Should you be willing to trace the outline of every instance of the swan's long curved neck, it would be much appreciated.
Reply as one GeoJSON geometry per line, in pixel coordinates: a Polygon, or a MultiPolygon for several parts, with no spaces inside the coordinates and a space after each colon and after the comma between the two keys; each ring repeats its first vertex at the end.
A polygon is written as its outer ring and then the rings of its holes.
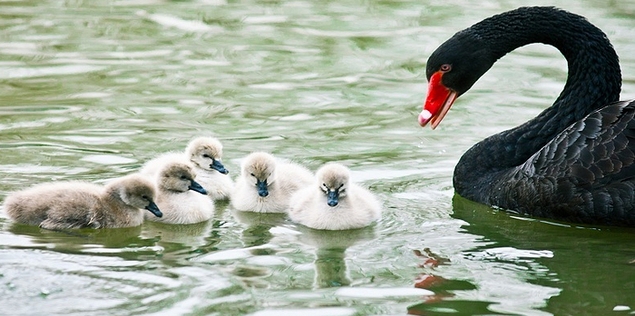
{"type": "Polygon", "coordinates": [[[531,120],[517,127],[492,136],[475,145],[466,152],[457,165],[454,176],[455,190],[462,196],[472,199],[489,196],[489,191],[485,193],[502,174],[523,163],[569,125],[583,118],[591,112],[619,99],[621,76],[618,57],[605,34],[582,17],[548,10],[541,14],[528,14],[522,10],[516,10],[489,18],[463,31],[482,42],[493,56],[493,60],[497,60],[514,49],[532,43],[542,43],[553,46],[561,52],[568,62],[569,72],[565,87],[553,105],[531,120]]]}

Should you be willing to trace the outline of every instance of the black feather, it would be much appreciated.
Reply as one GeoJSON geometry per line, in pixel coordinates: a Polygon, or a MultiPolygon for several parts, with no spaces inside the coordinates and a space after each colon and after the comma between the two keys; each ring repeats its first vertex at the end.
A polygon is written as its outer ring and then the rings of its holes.
{"type": "Polygon", "coordinates": [[[467,91],[496,60],[518,47],[537,42],[552,45],[558,49],[569,62],[569,74],[564,89],[553,105],[528,122],[513,129],[491,136],[469,149],[457,164],[454,175],[454,185],[458,194],[475,201],[530,215],[574,222],[628,226],[635,226],[635,102],[618,102],[621,84],[621,75],[618,58],[606,35],[583,17],[551,7],[525,7],[490,17],[455,35],[437,49],[428,59],[427,74],[434,73],[439,65],[452,64],[452,70],[444,74],[444,85],[462,94],[467,91]]]}

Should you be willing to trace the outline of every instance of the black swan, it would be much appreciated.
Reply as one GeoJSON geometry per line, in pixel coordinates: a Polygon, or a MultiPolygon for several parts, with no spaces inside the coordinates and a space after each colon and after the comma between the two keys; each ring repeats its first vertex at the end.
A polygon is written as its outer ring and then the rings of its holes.
{"type": "Polygon", "coordinates": [[[428,94],[419,119],[420,126],[425,126],[429,121],[434,129],[443,118],[454,101],[469,89],[497,60],[516,48],[532,43],[543,43],[556,47],[566,58],[569,69],[568,78],[562,92],[552,105],[533,119],[517,127],[489,137],[473,146],[462,156],[455,169],[453,181],[456,193],[465,198],[488,205],[527,215],[570,222],[617,226],[635,226],[635,101],[618,102],[621,84],[621,76],[618,57],[606,35],[583,17],[552,7],[524,7],[493,16],[457,33],[434,51],[427,61],[428,94]]]}

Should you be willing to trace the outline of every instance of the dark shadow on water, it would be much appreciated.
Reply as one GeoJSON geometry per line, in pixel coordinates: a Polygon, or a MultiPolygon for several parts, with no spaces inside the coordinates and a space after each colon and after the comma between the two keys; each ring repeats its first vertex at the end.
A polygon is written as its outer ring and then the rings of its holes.
{"type": "MultiPolygon", "coordinates": [[[[5,223],[6,230],[17,236],[26,237],[23,241],[7,245],[12,248],[46,249],[62,253],[77,254],[87,254],[105,256],[116,256],[125,259],[141,260],[154,259],[161,259],[165,261],[172,261],[176,265],[187,264],[187,258],[214,251],[221,239],[219,227],[224,223],[220,220],[212,219],[205,222],[186,225],[173,225],[146,221],[140,226],[124,228],[96,229],[84,228],[86,229],[51,230],[43,229],[36,226],[10,222],[5,223]]],[[[219,211],[223,211],[222,203],[219,211]]]]}
{"type": "MultiPolygon", "coordinates": [[[[470,259],[470,253],[482,252],[494,248],[505,247],[533,251],[549,251],[554,255],[531,258],[523,258],[548,269],[536,274],[535,279],[527,281],[533,284],[556,288],[561,290],[559,294],[548,299],[544,311],[558,315],[597,315],[616,314],[612,311],[615,306],[625,305],[635,309],[635,264],[631,263],[635,258],[635,228],[594,227],[566,224],[522,217],[503,211],[499,211],[455,195],[453,199],[453,217],[469,223],[462,227],[467,233],[483,237],[484,241],[494,242],[476,249],[466,250],[466,257],[470,259]]],[[[494,258],[471,257],[471,260],[499,260],[494,258]]],[[[458,302],[447,301],[450,306],[458,307],[458,302]]],[[[475,314],[481,313],[475,310],[475,314]]]]}
{"type": "Polygon", "coordinates": [[[19,236],[27,237],[29,240],[29,245],[9,245],[13,248],[47,249],[62,253],[77,254],[84,254],[89,253],[98,255],[113,256],[117,256],[126,259],[136,259],[140,256],[154,254],[153,250],[143,250],[154,245],[154,241],[141,238],[140,235],[142,229],[141,226],[125,228],[101,229],[75,229],[56,231],[42,229],[37,226],[14,223],[7,223],[7,231],[19,236]],[[125,251],[126,248],[137,248],[133,251],[125,251]],[[114,251],[99,251],[99,249],[110,249],[114,251]]]}
{"type": "Polygon", "coordinates": [[[489,302],[462,300],[453,300],[449,301],[443,300],[438,301],[429,301],[408,307],[408,315],[424,315],[428,316],[447,315],[504,315],[491,311],[488,307],[493,303],[489,302]]]}
{"type": "Polygon", "coordinates": [[[218,229],[220,222],[214,219],[203,222],[191,224],[181,224],[177,225],[152,222],[148,222],[144,223],[141,236],[146,239],[152,239],[159,246],[163,249],[161,255],[163,261],[169,261],[176,265],[177,262],[184,261],[180,264],[188,264],[184,260],[190,257],[215,251],[217,245],[222,240],[218,229]]]}

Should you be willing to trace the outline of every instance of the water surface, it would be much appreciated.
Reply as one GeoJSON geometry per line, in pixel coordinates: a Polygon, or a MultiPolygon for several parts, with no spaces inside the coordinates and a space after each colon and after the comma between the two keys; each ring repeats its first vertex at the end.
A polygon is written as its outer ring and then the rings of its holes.
{"type": "MultiPolygon", "coordinates": [[[[488,16],[529,3],[518,1],[349,1],[237,1],[225,0],[175,1],[140,0],[136,1],[0,1],[0,200],[10,192],[46,181],[83,180],[99,183],[137,170],[144,162],[165,151],[180,150],[196,135],[214,135],[225,143],[224,161],[233,176],[238,175],[240,159],[253,150],[263,150],[301,163],[314,170],[327,161],[343,162],[353,170],[353,179],[374,191],[383,202],[384,216],[376,226],[353,232],[318,232],[290,223],[285,217],[238,213],[222,202],[214,219],[202,224],[174,226],[147,223],[137,228],[56,232],[15,224],[0,213],[0,304],[2,314],[160,315],[295,315],[446,314],[601,315],[630,313],[635,307],[635,233],[628,229],[575,226],[519,217],[454,197],[451,181],[453,167],[466,149],[488,135],[518,125],[540,112],[558,95],[566,77],[566,63],[555,49],[534,44],[506,56],[457,103],[437,130],[421,129],[415,121],[426,91],[424,70],[427,56],[451,34],[488,16]]],[[[621,58],[624,80],[622,99],[635,98],[635,2],[580,1],[562,7],[585,16],[607,33],[621,58]]]]}

